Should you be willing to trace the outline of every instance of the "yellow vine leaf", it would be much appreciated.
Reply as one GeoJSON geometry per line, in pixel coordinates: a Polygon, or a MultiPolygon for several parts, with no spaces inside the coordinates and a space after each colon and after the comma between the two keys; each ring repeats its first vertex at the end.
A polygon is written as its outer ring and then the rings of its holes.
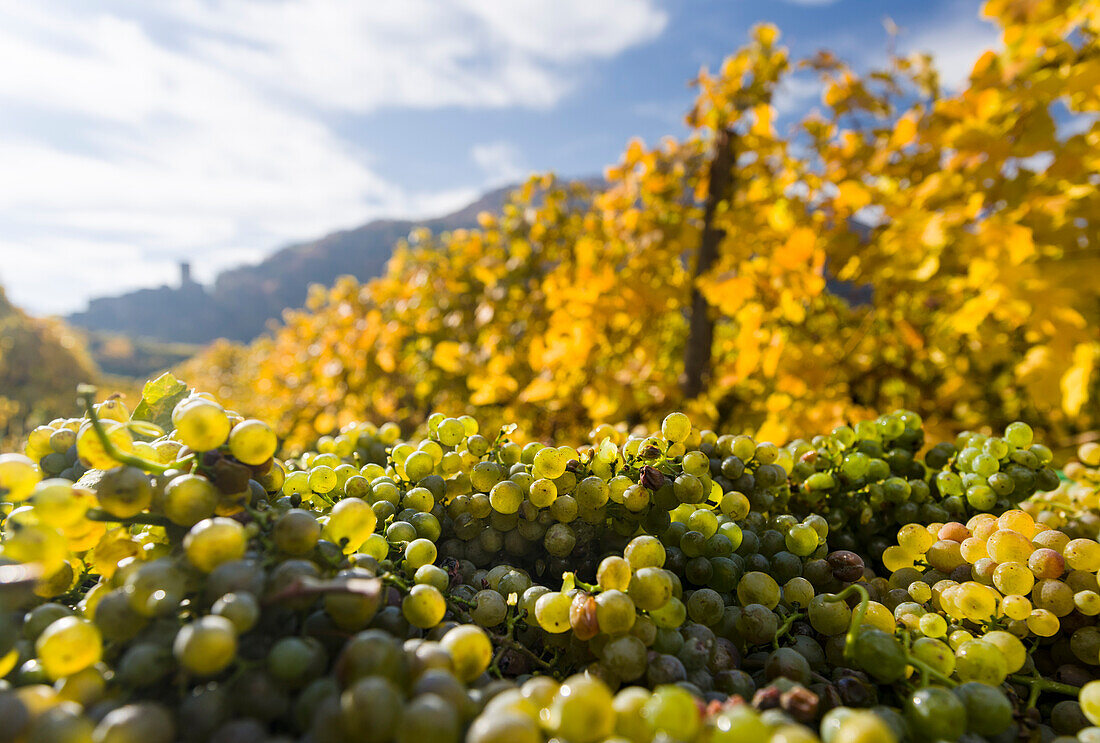
{"type": "Polygon", "coordinates": [[[792,270],[803,266],[809,262],[814,253],[816,242],[816,237],[812,229],[803,227],[796,229],[790,236],[782,248],[776,252],[775,259],[779,266],[785,269],[792,270]]]}
{"type": "Polygon", "coordinates": [[[463,354],[461,344],[453,341],[442,341],[437,343],[433,352],[432,360],[433,364],[450,373],[457,373],[461,367],[461,361],[463,354]]]}
{"type": "Polygon", "coordinates": [[[1010,263],[1017,265],[1024,262],[1036,252],[1031,230],[1025,227],[1015,226],[1009,230],[1005,240],[1005,246],[1008,251],[1010,263]]]}
{"type": "Polygon", "coordinates": [[[891,137],[891,146],[894,148],[901,148],[910,144],[916,139],[917,133],[917,121],[915,116],[911,115],[907,115],[900,118],[897,122],[891,137]]]}
{"type": "Polygon", "coordinates": [[[764,46],[773,46],[780,36],[780,31],[776,25],[768,23],[762,23],[754,27],[753,32],[755,38],[764,46]]]}
{"type": "Polygon", "coordinates": [[[912,275],[915,280],[920,281],[926,281],[936,274],[939,269],[940,263],[938,255],[932,254],[925,257],[919,266],[914,270],[912,275]]]}
{"type": "Polygon", "coordinates": [[[1090,381],[1097,366],[1097,358],[1100,353],[1100,344],[1090,343],[1080,343],[1074,350],[1072,365],[1061,378],[1062,404],[1063,408],[1068,415],[1076,416],[1089,398],[1090,381]]]}
{"type": "Polygon", "coordinates": [[[557,391],[557,387],[551,379],[539,377],[535,379],[524,389],[520,395],[520,399],[525,402],[539,402],[551,399],[554,397],[557,391]]]}
{"type": "Polygon", "coordinates": [[[716,280],[704,282],[701,288],[708,301],[726,315],[735,315],[753,296],[753,282],[749,277],[730,274],[716,280]]]}
{"type": "Polygon", "coordinates": [[[761,137],[769,137],[773,135],[772,125],[772,121],[774,110],[769,104],[762,104],[757,106],[753,109],[754,117],[754,122],[750,130],[753,135],[761,137]]]}
{"type": "Polygon", "coordinates": [[[761,28],[713,72],[700,73],[686,134],[651,145],[633,139],[607,170],[607,187],[592,188],[543,175],[531,177],[477,227],[435,234],[419,228],[396,248],[383,276],[365,284],[349,279],[310,293],[309,308],[285,314],[283,325],[249,346],[228,346],[202,353],[179,375],[249,415],[277,421],[291,449],[348,414],[421,426],[430,410],[472,412],[486,430],[512,420],[531,438],[582,436],[597,422],[654,424],[673,406],[689,412],[700,428],[752,423],[779,440],[905,406],[919,412],[933,429],[1002,427],[1018,416],[1060,443],[1100,426],[1097,329],[1100,319],[1093,278],[1100,269],[1095,243],[1100,227],[1095,124],[1078,135],[1061,136],[1054,122],[1100,110],[1100,42],[1094,41],[1100,0],[995,0],[986,4],[1005,43],[982,56],[969,79],[953,90],[942,85],[933,60],[919,55],[890,60],[865,75],[827,51],[807,60],[790,59],[773,28],[761,28]],[[712,268],[696,282],[693,276],[712,182],[714,129],[735,130],[738,158],[714,225],[725,232],[712,268]],[[700,396],[685,401],[681,378],[697,286],[715,323],[708,383],[700,396]],[[825,103],[787,132],[778,131],[770,102],[795,70],[812,70],[820,77],[825,103]],[[873,205],[884,220],[855,235],[846,218],[873,205]],[[826,256],[832,276],[849,284],[857,301],[824,281],[826,256]]]}
{"type": "Polygon", "coordinates": [[[933,213],[927,220],[921,234],[921,241],[927,248],[942,248],[946,243],[946,236],[944,231],[943,216],[941,213],[933,213]]]}
{"type": "Polygon", "coordinates": [[[854,180],[846,180],[837,185],[838,192],[837,202],[838,208],[844,209],[848,209],[854,212],[870,204],[871,200],[871,194],[863,184],[854,180]]]}
{"type": "Polygon", "coordinates": [[[790,230],[794,224],[794,220],[790,208],[789,202],[785,199],[778,199],[771,208],[767,209],[767,218],[770,226],[778,232],[785,232],[790,230]]]}

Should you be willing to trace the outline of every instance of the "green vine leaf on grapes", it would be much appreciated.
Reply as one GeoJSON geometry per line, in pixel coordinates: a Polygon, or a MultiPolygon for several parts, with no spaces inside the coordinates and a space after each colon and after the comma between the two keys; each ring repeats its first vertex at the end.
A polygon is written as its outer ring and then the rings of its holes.
{"type": "Polygon", "coordinates": [[[159,377],[146,383],[143,389],[142,399],[132,414],[131,419],[137,421],[146,421],[164,429],[172,429],[172,412],[175,406],[188,395],[189,389],[186,384],[179,380],[168,371],[159,377]]]}

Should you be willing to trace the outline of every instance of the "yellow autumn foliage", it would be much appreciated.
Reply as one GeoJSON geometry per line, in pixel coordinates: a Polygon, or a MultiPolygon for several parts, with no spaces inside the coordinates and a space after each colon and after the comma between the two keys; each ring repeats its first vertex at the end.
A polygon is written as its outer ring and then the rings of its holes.
{"type": "Polygon", "coordinates": [[[397,249],[384,276],[362,285],[348,278],[313,293],[306,309],[287,313],[282,327],[248,347],[217,345],[182,372],[189,381],[219,392],[241,410],[276,421],[293,445],[357,418],[392,418],[415,426],[430,412],[474,412],[488,424],[516,420],[529,436],[578,436],[600,421],[652,422],[672,409],[686,409],[694,420],[782,440],[898,407],[915,409],[939,432],[1026,419],[1062,446],[1100,425],[1100,173],[1100,0],[990,0],[983,11],[1003,29],[1003,49],[982,55],[962,90],[944,89],[929,57],[893,57],[885,68],[862,76],[830,53],[791,61],[775,27],[763,26],[714,73],[700,73],[687,136],[648,146],[631,141],[597,192],[542,174],[520,187],[500,214],[481,214],[479,228],[435,236],[418,231],[397,249]],[[778,126],[774,99],[784,80],[801,69],[821,76],[822,106],[792,128],[778,126]],[[683,377],[696,289],[713,324],[703,393],[686,400],[683,377]],[[718,146],[726,137],[733,152],[730,171],[717,173],[718,146]],[[698,265],[705,234],[718,235],[713,261],[698,265]]]}

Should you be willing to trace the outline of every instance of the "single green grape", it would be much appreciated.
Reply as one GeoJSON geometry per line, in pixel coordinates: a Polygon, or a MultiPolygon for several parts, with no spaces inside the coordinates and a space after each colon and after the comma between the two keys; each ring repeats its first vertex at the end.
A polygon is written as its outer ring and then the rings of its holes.
{"type": "Polygon", "coordinates": [[[200,475],[186,474],[172,479],[165,488],[162,506],[167,517],[177,525],[190,527],[202,520],[213,516],[219,500],[219,494],[214,484],[200,475]]]}
{"type": "Polygon", "coordinates": [[[610,635],[616,635],[628,632],[634,624],[636,617],[635,605],[627,593],[619,590],[612,589],[603,591],[595,596],[597,623],[603,633],[610,635]]]}
{"type": "Polygon", "coordinates": [[[462,625],[448,631],[439,642],[451,654],[455,673],[460,680],[468,682],[478,678],[488,667],[492,656],[493,648],[490,640],[485,631],[475,625],[462,625]]]}
{"type": "Polygon", "coordinates": [[[359,550],[373,533],[377,523],[377,517],[370,505],[356,497],[348,497],[337,502],[330,512],[328,519],[322,528],[321,537],[338,545],[345,554],[351,554],[359,550]]]}
{"type": "Polygon", "coordinates": [[[239,423],[232,428],[229,435],[229,450],[233,457],[248,465],[261,465],[274,455],[278,446],[278,441],[276,435],[269,425],[262,421],[254,419],[249,419],[239,423]]]}
{"type": "Polygon", "coordinates": [[[202,520],[193,526],[183,540],[183,547],[189,562],[204,573],[210,573],[221,564],[243,558],[248,547],[248,539],[244,526],[237,521],[223,517],[202,520]]]}
{"type": "Polygon", "coordinates": [[[181,628],[176,636],[173,646],[173,653],[177,661],[184,670],[196,676],[205,677],[216,675],[225,669],[235,660],[237,653],[237,637],[235,625],[228,618],[217,615],[207,615],[181,628]]]}
{"type": "Polygon", "coordinates": [[[538,597],[535,606],[535,617],[540,627],[547,632],[557,634],[568,631],[571,627],[569,615],[572,599],[566,594],[558,592],[551,592],[538,597]]]}
{"type": "Polygon", "coordinates": [[[651,728],[661,734],[667,735],[670,739],[688,741],[693,740],[700,730],[702,721],[699,707],[691,693],[680,687],[673,685],[663,685],[656,688],[650,698],[641,709],[642,716],[649,724],[651,728]]]}
{"type": "Polygon", "coordinates": [[[554,735],[572,743],[594,743],[610,735],[614,731],[615,719],[612,694],[603,683],[583,675],[575,675],[566,679],[559,688],[549,709],[546,721],[547,726],[554,735]]]}
{"type": "Polygon", "coordinates": [[[419,538],[407,543],[405,550],[405,560],[410,570],[414,572],[421,567],[434,563],[437,556],[437,550],[436,546],[432,541],[423,538],[419,538]]]}
{"type": "Polygon", "coordinates": [[[414,626],[423,629],[428,629],[437,625],[442,620],[446,610],[446,602],[440,590],[434,586],[425,584],[418,584],[413,586],[402,602],[402,612],[407,621],[414,626]]]}
{"type": "Polygon", "coordinates": [[[195,451],[206,451],[218,448],[227,441],[230,434],[230,422],[223,408],[215,402],[200,398],[191,398],[180,403],[173,411],[173,422],[176,427],[176,434],[184,445],[195,451]]]}
{"type": "Polygon", "coordinates": [[[627,545],[624,551],[623,556],[629,565],[630,569],[636,571],[642,568],[649,567],[662,568],[666,558],[665,548],[660,540],[652,536],[644,535],[633,538],[627,545]]]}
{"type": "Polygon", "coordinates": [[[922,740],[957,740],[967,729],[967,710],[962,700],[950,691],[939,687],[927,687],[914,692],[908,699],[905,710],[905,717],[913,732],[922,740]]]}
{"type": "Polygon", "coordinates": [[[73,675],[99,662],[102,656],[103,648],[102,637],[97,627],[91,621],[73,616],[67,616],[58,619],[49,625],[35,641],[35,653],[47,676],[53,681],[73,675]]]}
{"type": "Polygon", "coordinates": [[[287,511],[276,521],[272,534],[273,543],[277,549],[289,555],[304,555],[312,551],[320,538],[322,529],[321,525],[310,511],[302,509],[295,508],[287,511]]]}

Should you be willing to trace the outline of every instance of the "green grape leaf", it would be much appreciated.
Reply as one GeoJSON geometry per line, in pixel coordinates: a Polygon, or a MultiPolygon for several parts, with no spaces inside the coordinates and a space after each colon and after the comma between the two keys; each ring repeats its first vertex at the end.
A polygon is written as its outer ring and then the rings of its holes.
{"type": "Polygon", "coordinates": [[[189,390],[186,384],[176,378],[171,373],[167,372],[159,377],[146,383],[143,389],[143,396],[141,401],[132,413],[131,419],[137,421],[147,421],[164,430],[170,430],[172,426],[172,411],[179,402],[187,397],[189,390]]]}

